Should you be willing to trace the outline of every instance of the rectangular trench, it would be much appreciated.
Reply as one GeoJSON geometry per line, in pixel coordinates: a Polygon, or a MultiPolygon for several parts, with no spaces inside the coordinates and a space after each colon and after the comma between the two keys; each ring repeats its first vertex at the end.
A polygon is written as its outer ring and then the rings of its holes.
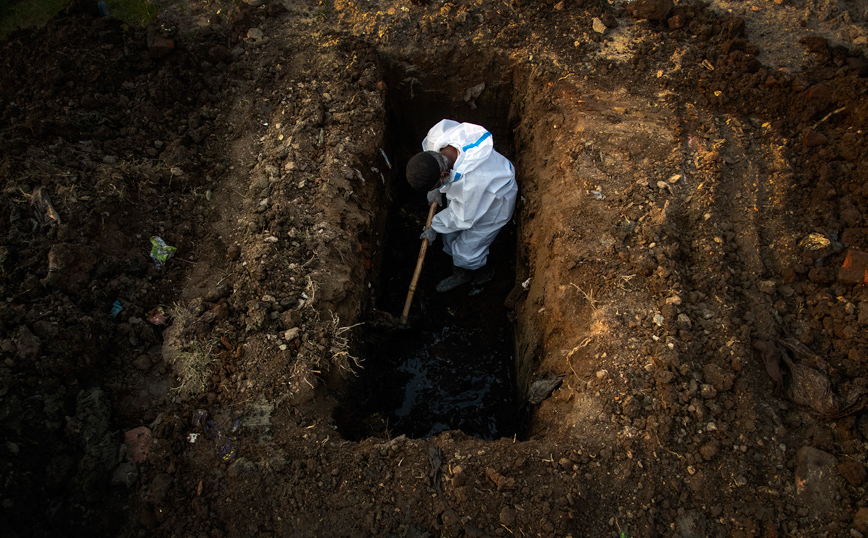
{"type": "Polygon", "coordinates": [[[421,148],[421,142],[430,127],[445,118],[482,125],[492,133],[495,149],[514,162],[513,134],[510,125],[512,86],[506,65],[493,66],[489,74],[473,70],[471,62],[463,72],[459,57],[444,63],[420,64],[385,58],[385,81],[389,89],[387,143],[385,150],[391,161],[386,222],[380,238],[380,256],[375,256],[368,312],[368,323],[357,351],[366,366],[347,386],[334,416],[339,430],[345,438],[358,440],[373,436],[406,435],[422,439],[446,430],[458,430],[478,438],[522,437],[528,414],[516,382],[514,331],[504,303],[515,284],[516,230],[514,220],[501,230],[491,248],[487,267],[494,269],[494,279],[486,283],[472,283],[446,293],[435,292],[436,283],[451,273],[451,258],[442,251],[442,238],[429,247],[411,307],[408,328],[400,331],[371,321],[383,312],[399,317],[420,250],[419,234],[424,227],[427,205],[424,194],[414,191],[405,181],[404,170],[407,160],[421,148]]]}

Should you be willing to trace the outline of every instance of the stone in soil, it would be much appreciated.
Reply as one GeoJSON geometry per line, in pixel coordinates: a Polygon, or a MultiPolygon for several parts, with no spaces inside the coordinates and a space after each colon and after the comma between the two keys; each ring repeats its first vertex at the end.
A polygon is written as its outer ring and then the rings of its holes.
{"type": "Polygon", "coordinates": [[[848,250],[844,261],[838,273],[838,280],[843,283],[848,284],[868,284],[868,253],[852,249],[848,250]]]}
{"type": "Polygon", "coordinates": [[[832,454],[807,446],[798,450],[797,455],[798,463],[795,474],[796,496],[799,503],[808,510],[808,515],[815,518],[821,519],[830,517],[838,506],[835,497],[838,491],[840,478],[837,468],[837,460],[832,454]]]}

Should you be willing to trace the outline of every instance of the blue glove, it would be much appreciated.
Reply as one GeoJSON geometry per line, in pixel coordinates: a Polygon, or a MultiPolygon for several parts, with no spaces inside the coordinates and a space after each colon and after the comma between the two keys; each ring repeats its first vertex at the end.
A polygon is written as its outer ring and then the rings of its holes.
{"type": "Polygon", "coordinates": [[[433,189],[427,192],[427,201],[429,205],[436,202],[439,206],[443,206],[442,193],[437,189],[433,189]]]}
{"type": "Polygon", "coordinates": [[[436,239],[438,234],[432,227],[428,227],[419,237],[421,239],[427,239],[429,244],[433,243],[436,239]]]}

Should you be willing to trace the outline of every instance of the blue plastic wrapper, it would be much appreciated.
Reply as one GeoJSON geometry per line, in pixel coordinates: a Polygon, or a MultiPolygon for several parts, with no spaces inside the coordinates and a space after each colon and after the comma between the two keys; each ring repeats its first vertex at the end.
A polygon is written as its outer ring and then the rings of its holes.
{"type": "Polygon", "coordinates": [[[110,313],[112,317],[117,317],[117,316],[123,309],[123,308],[119,300],[117,300],[113,303],[112,308],[110,313]]]}

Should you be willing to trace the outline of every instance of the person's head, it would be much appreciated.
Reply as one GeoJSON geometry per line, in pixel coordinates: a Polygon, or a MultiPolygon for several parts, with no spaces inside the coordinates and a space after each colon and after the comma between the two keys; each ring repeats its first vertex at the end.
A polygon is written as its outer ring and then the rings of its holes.
{"type": "Polygon", "coordinates": [[[408,183],[415,189],[422,192],[426,192],[436,187],[449,172],[449,159],[444,155],[439,152],[431,151],[424,151],[413,156],[409,161],[406,168],[406,175],[408,183]]]}

